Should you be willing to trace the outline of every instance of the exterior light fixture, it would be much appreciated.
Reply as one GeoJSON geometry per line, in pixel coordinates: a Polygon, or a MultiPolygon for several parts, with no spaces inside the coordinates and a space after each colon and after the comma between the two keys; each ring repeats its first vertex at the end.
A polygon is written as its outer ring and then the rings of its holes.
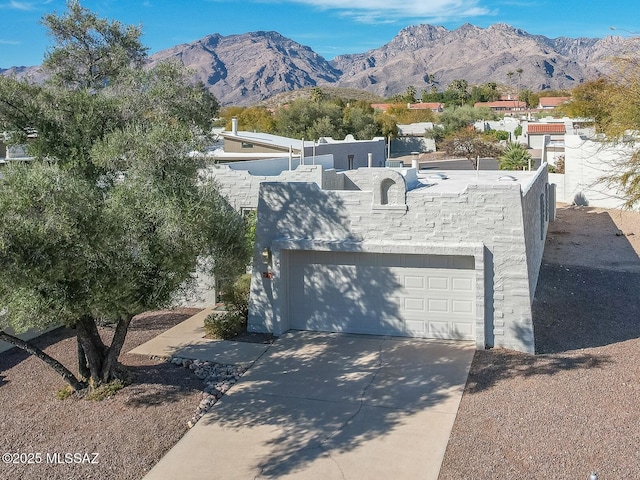
{"type": "Polygon", "coordinates": [[[261,253],[261,260],[264,265],[269,265],[271,262],[271,258],[272,254],[270,249],[268,247],[264,247],[261,253]]]}

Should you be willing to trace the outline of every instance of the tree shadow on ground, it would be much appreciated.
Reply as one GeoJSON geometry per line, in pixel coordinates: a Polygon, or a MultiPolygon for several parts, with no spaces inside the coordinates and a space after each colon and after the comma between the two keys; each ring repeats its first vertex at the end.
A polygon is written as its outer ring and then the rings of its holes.
{"type": "MultiPolygon", "coordinates": [[[[75,337],[75,332],[71,329],[65,327],[61,327],[29,340],[29,343],[43,350],[61,341],[75,337]]],[[[0,372],[5,371],[17,365],[32,355],[17,347],[13,347],[5,352],[0,353],[0,372]]],[[[43,365],[43,368],[48,368],[43,365]]],[[[4,381],[0,386],[5,383],[4,381]]]]}
{"type": "MultiPolygon", "coordinates": [[[[126,387],[126,394],[131,398],[126,402],[133,406],[144,406],[177,401],[190,391],[202,390],[202,382],[190,371],[173,364],[141,361],[125,354],[120,356],[120,361],[130,376],[132,383],[126,387]]],[[[150,312],[139,315],[133,319],[129,332],[138,334],[137,338],[139,343],[141,336],[150,338],[197,313],[201,309],[176,309],[150,312]],[[149,332],[146,336],[143,332],[149,332]]],[[[61,327],[29,340],[29,343],[45,351],[50,347],[64,341],[68,342],[69,348],[65,355],[55,355],[57,359],[73,372],[77,372],[77,356],[74,329],[61,327]]],[[[0,354],[0,372],[5,372],[33,356],[23,350],[15,347],[0,354]]],[[[99,327],[104,340],[109,343],[114,329],[107,327],[99,327]]],[[[9,383],[4,375],[0,375],[0,388],[9,383]]],[[[36,368],[50,368],[43,363],[36,368]]],[[[129,342],[124,350],[132,349],[129,342]]],[[[60,377],[60,385],[65,383],[60,377]]]]}
{"type": "Polygon", "coordinates": [[[461,391],[465,383],[471,347],[466,343],[405,340],[395,338],[338,334],[316,334],[309,332],[289,332],[296,338],[274,344],[263,358],[252,367],[238,384],[201,421],[222,428],[231,438],[251,429],[261,440],[258,454],[253,452],[253,470],[266,478],[274,478],[299,472],[312,463],[329,459],[339,465],[339,455],[364,447],[368,442],[384,442],[384,437],[397,429],[411,425],[415,428],[429,429],[430,425],[421,414],[432,409],[456,413],[455,392],[461,391]]]}
{"type": "Polygon", "coordinates": [[[127,396],[126,405],[136,408],[178,402],[191,393],[203,390],[203,381],[196,377],[194,373],[189,369],[166,362],[158,364],[150,365],[127,366],[127,370],[131,376],[132,382],[127,388],[127,396]]]}
{"type": "Polygon", "coordinates": [[[493,349],[476,352],[470,373],[467,382],[465,393],[474,394],[489,389],[502,381],[515,377],[552,376],[564,371],[571,370],[601,368],[612,362],[608,356],[591,354],[541,355],[533,355],[501,349],[493,349]]]}

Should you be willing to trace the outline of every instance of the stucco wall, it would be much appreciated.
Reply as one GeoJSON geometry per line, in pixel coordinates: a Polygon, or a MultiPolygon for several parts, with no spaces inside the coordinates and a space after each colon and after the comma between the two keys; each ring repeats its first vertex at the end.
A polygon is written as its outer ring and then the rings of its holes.
{"type": "Polygon", "coordinates": [[[404,155],[415,151],[420,152],[432,152],[436,151],[435,139],[417,136],[402,136],[392,140],[390,150],[392,154],[404,155]]]}
{"type": "MultiPolygon", "coordinates": [[[[535,279],[530,279],[526,235],[533,235],[533,213],[523,214],[523,204],[527,209],[546,184],[546,176],[541,172],[531,185],[524,203],[520,183],[504,183],[488,185],[470,185],[461,193],[431,193],[424,188],[406,192],[406,205],[377,206],[374,193],[376,169],[348,173],[350,177],[362,190],[344,191],[326,191],[313,184],[263,183],[260,188],[256,247],[249,324],[253,331],[278,331],[287,307],[283,297],[286,287],[286,278],[280,278],[281,269],[286,273],[286,254],[279,253],[287,248],[334,249],[396,253],[424,253],[443,252],[448,255],[473,255],[481,269],[478,275],[481,324],[476,330],[479,345],[497,346],[528,352],[534,352],[534,342],[531,309],[535,279]],[[265,267],[260,261],[259,252],[267,247],[273,250],[273,279],[263,278],[265,267]],[[525,221],[532,223],[525,228],[525,221]]],[[[532,262],[541,255],[536,249],[531,255],[532,262]]]]}
{"type": "Polygon", "coordinates": [[[626,145],[611,145],[584,139],[577,135],[565,135],[565,174],[550,174],[549,181],[557,185],[556,195],[558,202],[569,203],[607,208],[622,208],[624,201],[623,196],[619,189],[606,183],[602,178],[619,170],[618,163],[631,154],[632,146],[626,145]]]}
{"type": "MultiPolygon", "coordinates": [[[[232,170],[245,171],[254,175],[271,176],[276,176],[288,171],[290,167],[294,170],[300,165],[300,158],[292,158],[290,162],[288,157],[254,160],[231,162],[227,164],[232,170]]],[[[332,169],[334,164],[332,155],[323,155],[320,156],[305,158],[303,162],[304,165],[322,165],[324,169],[332,169]]]]}
{"type": "Polygon", "coordinates": [[[523,218],[525,238],[529,284],[530,301],[533,302],[543,254],[547,230],[550,219],[550,196],[548,182],[547,164],[543,164],[538,170],[538,174],[531,183],[523,188],[523,218]]]}
{"type": "MultiPolygon", "coordinates": [[[[373,166],[380,167],[384,165],[385,157],[385,142],[383,138],[379,140],[363,141],[328,143],[320,143],[315,146],[316,155],[332,154],[334,157],[334,165],[337,170],[346,170],[350,168],[348,161],[348,155],[354,155],[352,168],[368,167],[368,154],[372,152],[373,166]]],[[[308,157],[313,153],[311,147],[305,147],[305,156],[308,157]]]]}
{"type": "Polygon", "coordinates": [[[239,211],[246,209],[255,209],[258,204],[259,189],[262,182],[315,182],[320,186],[323,181],[323,168],[318,165],[303,165],[291,171],[287,170],[278,175],[273,176],[259,175],[253,175],[247,171],[233,169],[227,164],[216,164],[208,167],[206,174],[209,178],[217,183],[220,193],[227,198],[232,207],[239,211]]]}

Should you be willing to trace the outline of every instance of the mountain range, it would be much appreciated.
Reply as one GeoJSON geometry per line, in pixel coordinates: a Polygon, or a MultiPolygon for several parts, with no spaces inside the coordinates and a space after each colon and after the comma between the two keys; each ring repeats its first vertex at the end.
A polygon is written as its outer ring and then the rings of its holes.
{"type": "MultiPolygon", "coordinates": [[[[262,31],[226,36],[213,34],[191,43],[183,44],[158,52],[150,57],[151,63],[175,58],[194,71],[194,75],[207,86],[223,105],[248,105],[258,103],[276,94],[311,86],[330,86],[361,89],[385,97],[405,92],[408,86],[414,86],[419,95],[424,90],[444,90],[454,79],[465,79],[470,85],[494,82],[516,89],[529,88],[535,91],[550,89],[567,89],[606,72],[611,58],[623,52],[628,46],[626,38],[616,36],[597,38],[550,38],[532,34],[505,24],[497,24],[484,28],[466,24],[454,30],[425,24],[404,28],[387,44],[360,54],[339,55],[329,62],[311,49],[272,31],[262,31]]],[[[33,75],[36,67],[17,67],[0,72],[4,74],[12,73],[18,76],[33,75]]]]}

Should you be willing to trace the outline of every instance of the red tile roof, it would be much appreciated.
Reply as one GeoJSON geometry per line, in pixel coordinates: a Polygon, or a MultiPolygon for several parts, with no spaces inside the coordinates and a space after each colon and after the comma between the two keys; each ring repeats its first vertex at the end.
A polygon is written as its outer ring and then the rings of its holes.
{"type": "Polygon", "coordinates": [[[478,102],[474,104],[474,108],[483,107],[487,107],[491,109],[500,109],[504,110],[513,109],[525,109],[527,105],[526,102],[515,100],[498,100],[500,101],[486,102],[478,102]]]}
{"type": "Polygon", "coordinates": [[[375,104],[371,104],[371,106],[373,109],[377,109],[382,111],[386,111],[392,104],[388,103],[377,103],[375,104]]]}
{"type": "Polygon", "coordinates": [[[540,97],[539,101],[541,108],[550,108],[559,106],[566,102],[571,98],[567,97],[540,97]]]}
{"type": "Polygon", "coordinates": [[[553,123],[549,124],[528,124],[527,134],[565,134],[566,132],[565,125],[562,123],[553,123]]]}
{"type": "Polygon", "coordinates": [[[443,108],[443,104],[438,102],[419,102],[421,103],[417,103],[409,104],[409,109],[428,109],[432,110],[437,111],[441,110],[443,108]]]}

